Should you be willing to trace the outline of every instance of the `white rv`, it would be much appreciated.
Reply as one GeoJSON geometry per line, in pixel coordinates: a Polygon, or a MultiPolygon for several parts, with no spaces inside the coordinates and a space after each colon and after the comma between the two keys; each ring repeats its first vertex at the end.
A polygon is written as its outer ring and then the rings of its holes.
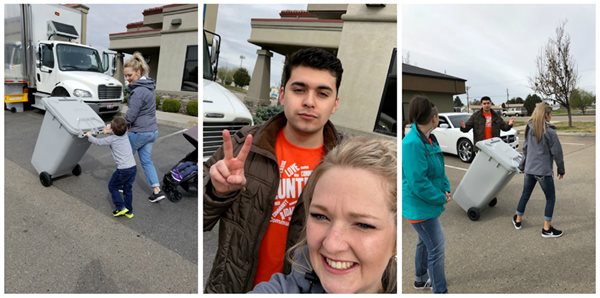
{"type": "Polygon", "coordinates": [[[106,74],[111,63],[104,63],[100,53],[96,49],[79,43],[82,26],[82,11],[66,6],[55,4],[5,4],[5,95],[4,99],[7,107],[14,111],[22,108],[23,103],[28,103],[37,108],[44,109],[41,98],[52,96],[78,97],[88,104],[99,114],[114,114],[120,111],[123,100],[123,88],[120,82],[106,74]]]}

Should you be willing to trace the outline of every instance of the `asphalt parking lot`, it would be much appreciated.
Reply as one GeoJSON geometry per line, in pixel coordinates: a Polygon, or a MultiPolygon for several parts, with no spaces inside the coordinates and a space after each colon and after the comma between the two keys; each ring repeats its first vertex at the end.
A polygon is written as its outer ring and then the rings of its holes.
{"type": "MultiPolygon", "coordinates": [[[[166,199],[157,204],[148,202],[149,189],[137,156],[138,172],[133,189],[135,217],[131,219],[112,217],[112,202],[107,187],[108,181],[115,167],[109,148],[92,145],[79,163],[82,169],[81,176],[67,176],[54,181],[53,185],[47,188],[41,185],[37,173],[31,164],[31,159],[44,114],[38,111],[12,113],[5,111],[4,165],[5,169],[4,213],[5,293],[198,293],[198,211],[197,192],[186,193],[180,202],[174,203],[166,199]]],[[[183,129],[159,124],[159,138],[153,148],[153,159],[160,179],[194,148],[182,135],[183,129]]],[[[46,148],[50,155],[53,148],[46,148]]]]}
{"type": "MultiPolygon", "coordinates": [[[[449,293],[595,293],[596,270],[595,157],[595,137],[560,135],[560,139],[564,153],[566,173],[564,180],[555,179],[556,194],[557,198],[553,218],[553,225],[564,232],[562,238],[546,239],[540,236],[543,220],[545,198],[539,186],[536,187],[527,206],[522,230],[515,230],[511,221],[520,197],[523,185],[523,174],[516,174],[498,196],[497,206],[483,210],[479,221],[471,221],[456,202],[449,203],[441,218],[446,240],[446,252],[445,267],[449,293]]],[[[408,222],[402,218],[402,268],[401,281],[403,293],[431,293],[413,289],[416,234],[408,222]]],[[[446,172],[454,192],[469,165],[461,162],[456,156],[445,155],[446,172]]]]}

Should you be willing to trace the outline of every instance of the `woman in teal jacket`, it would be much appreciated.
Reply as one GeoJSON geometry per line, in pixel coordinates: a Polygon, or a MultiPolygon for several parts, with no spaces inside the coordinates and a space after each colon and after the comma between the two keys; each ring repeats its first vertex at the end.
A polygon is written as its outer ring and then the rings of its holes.
{"type": "Polygon", "coordinates": [[[443,154],[435,137],[431,133],[439,123],[438,112],[435,106],[425,96],[417,96],[412,98],[409,107],[409,121],[413,123],[410,131],[402,141],[402,191],[402,213],[418,234],[415,261],[416,272],[414,285],[415,289],[426,289],[431,287],[434,293],[447,293],[444,265],[444,237],[439,217],[444,210],[445,204],[452,199],[450,192],[450,184],[445,172],[443,154]]]}

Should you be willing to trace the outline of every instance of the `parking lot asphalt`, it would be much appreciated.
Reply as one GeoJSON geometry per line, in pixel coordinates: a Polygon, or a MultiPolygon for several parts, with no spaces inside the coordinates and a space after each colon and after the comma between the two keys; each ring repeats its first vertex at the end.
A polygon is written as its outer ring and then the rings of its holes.
{"type": "MultiPolygon", "coordinates": [[[[198,211],[197,192],[185,193],[181,202],[174,203],[166,199],[158,203],[151,203],[147,200],[150,190],[136,156],[138,171],[133,189],[134,219],[114,218],[111,213],[112,203],[107,187],[109,178],[115,167],[109,148],[91,145],[80,162],[82,173],[79,177],[68,176],[55,180],[52,186],[47,188],[41,185],[37,173],[31,164],[31,159],[44,114],[38,111],[28,111],[14,114],[5,111],[4,203],[5,209],[4,227],[5,293],[198,293],[198,211]]],[[[153,160],[160,178],[195,148],[181,135],[184,129],[159,124],[159,137],[153,148],[153,160]]],[[[46,148],[50,155],[53,148],[46,148]]]]}
{"type": "MultiPolygon", "coordinates": [[[[515,212],[523,188],[523,174],[516,174],[503,190],[497,196],[498,202],[496,206],[483,210],[479,221],[471,221],[456,202],[450,202],[441,217],[446,243],[445,270],[449,293],[596,293],[596,258],[595,147],[595,136],[587,137],[560,135],[564,155],[566,174],[563,180],[558,180],[555,176],[556,200],[552,224],[564,232],[563,237],[546,239],[541,237],[545,201],[545,197],[539,186],[536,187],[527,206],[522,230],[515,230],[510,219],[515,212]]],[[[402,219],[402,263],[401,282],[402,293],[429,293],[431,292],[413,289],[415,247],[417,238],[416,233],[405,219],[402,219]]],[[[445,155],[446,172],[454,192],[469,166],[455,156],[445,155]]]]}

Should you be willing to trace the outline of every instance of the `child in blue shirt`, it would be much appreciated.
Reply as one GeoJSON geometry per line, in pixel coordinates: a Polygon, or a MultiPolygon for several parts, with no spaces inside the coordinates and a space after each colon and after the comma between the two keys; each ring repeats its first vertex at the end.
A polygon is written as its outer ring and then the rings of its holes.
{"type": "Polygon", "coordinates": [[[103,130],[104,133],[109,135],[103,138],[97,138],[93,136],[91,131],[87,132],[86,135],[91,143],[98,145],[106,145],[110,146],[113,158],[117,164],[117,168],[110,179],[108,186],[115,208],[112,213],[114,217],[125,216],[128,218],[133,218],[132,194],[132,189],[136,174],[136,165],[127,133],[127,126],[123,117],[115,117],[103,130]],[[119,191],[123,189],[123,198],[119,191]]]}

